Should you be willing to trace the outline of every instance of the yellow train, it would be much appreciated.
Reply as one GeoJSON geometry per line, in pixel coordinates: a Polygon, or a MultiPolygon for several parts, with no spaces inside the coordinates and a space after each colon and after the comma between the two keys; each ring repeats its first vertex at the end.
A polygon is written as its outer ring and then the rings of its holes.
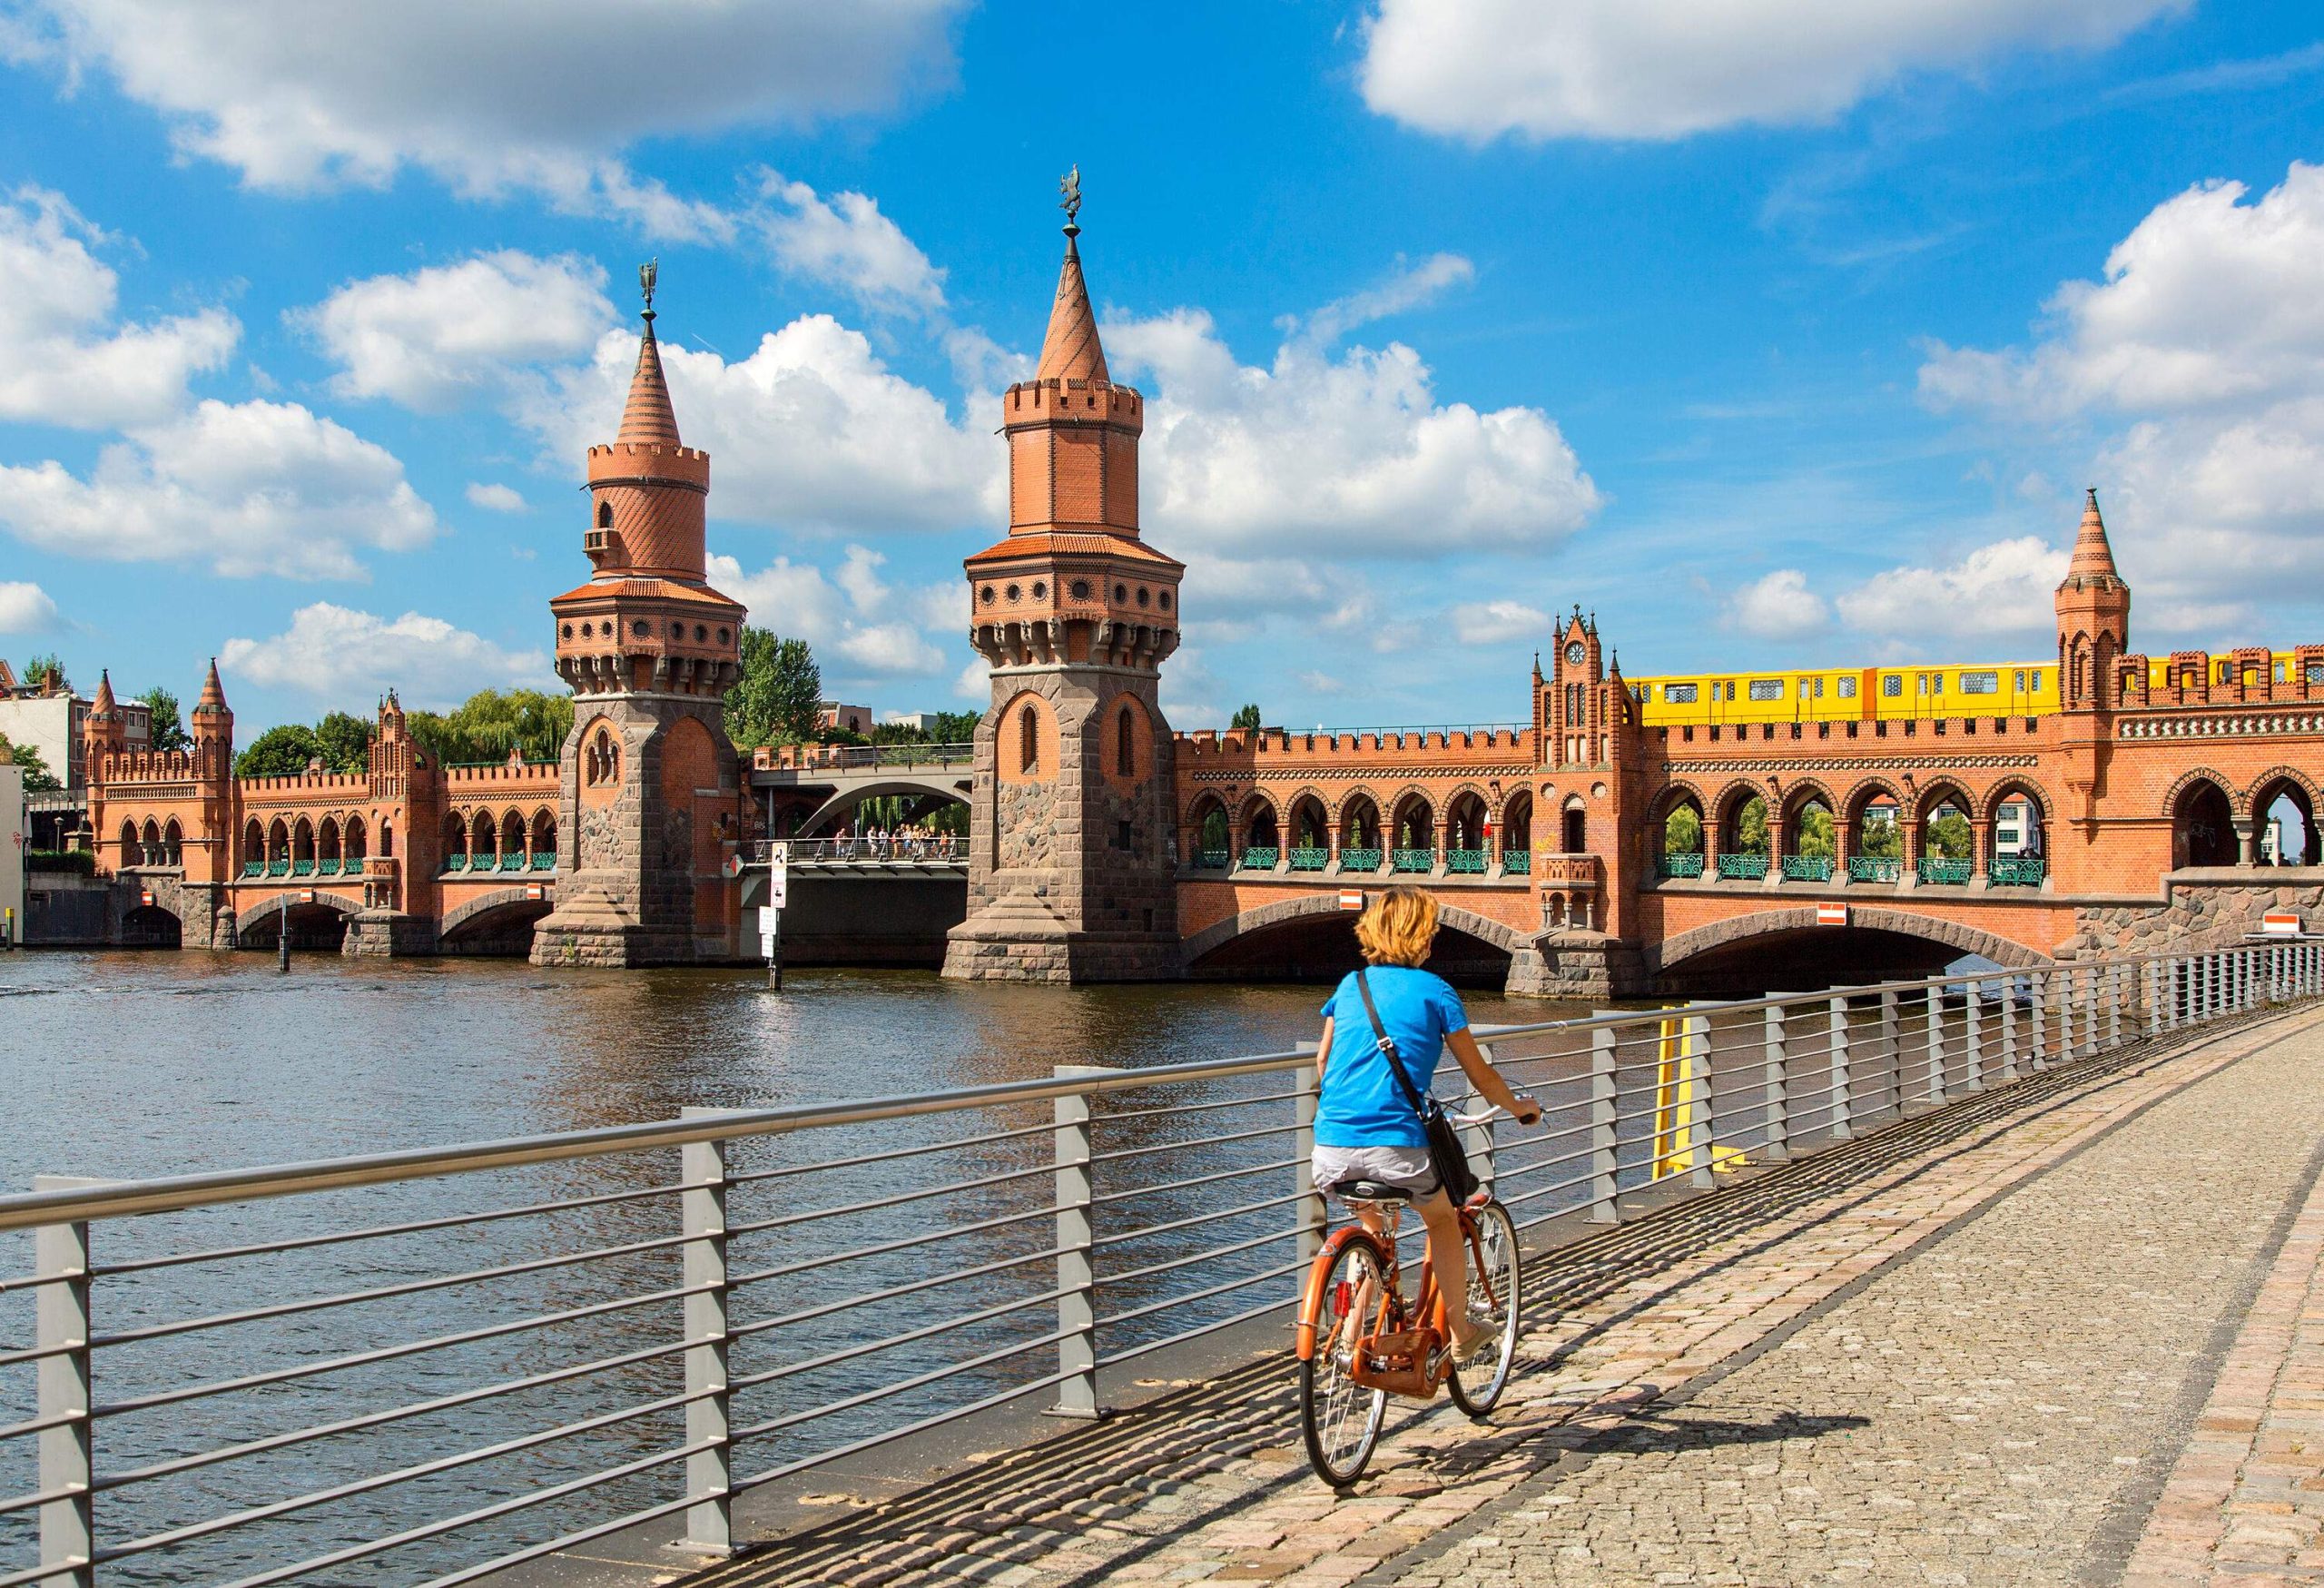
{"type": "Polygon", "coordinates": [[[2043,715],[2059,709],[2059,682],[2055,662],[2014,662],[1960,666],[1918,666],[1655,676],[1630,680],[1646,726],[1660,725],[2043,715]]]}

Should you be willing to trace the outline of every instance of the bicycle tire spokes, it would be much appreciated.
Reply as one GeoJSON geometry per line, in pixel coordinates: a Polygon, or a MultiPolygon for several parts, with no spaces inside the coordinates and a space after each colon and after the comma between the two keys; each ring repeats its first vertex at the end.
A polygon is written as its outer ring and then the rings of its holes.
{"type": "Polygon", "coordinates": [[[1312,1466],[1325,1482],[1342,1488],[1355,1482],[1372,1458],[1384,1415],[1386,1392],[1360,1386],[1354,1376],[1355,1356],[1364,1340],[1399,1318],[1402,1308],[1372,1242],[1358,1238],[1326,1255],[1332,1265],[1319,1291],[1326,1317],[1316,1320],[1315,1349],[1301,1366],[1301,1405],[1303,1430],[1312,1466]],[[1369,1330],[1364,1327],[1367,1317],[1376,1326],[1369,1330]]]}

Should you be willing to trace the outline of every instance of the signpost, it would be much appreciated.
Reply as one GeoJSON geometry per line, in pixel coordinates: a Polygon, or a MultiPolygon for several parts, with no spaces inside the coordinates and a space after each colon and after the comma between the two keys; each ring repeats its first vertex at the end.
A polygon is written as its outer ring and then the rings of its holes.
{"type": "Polygon", "coordinates": [[[762,954],[768,962],[770,988],[779,991],[783,986],[780,931],[780,915],[787,902],[788,842],[775,842],[769,844],[770,868],[768,903],[757,912],[762,954]]]}

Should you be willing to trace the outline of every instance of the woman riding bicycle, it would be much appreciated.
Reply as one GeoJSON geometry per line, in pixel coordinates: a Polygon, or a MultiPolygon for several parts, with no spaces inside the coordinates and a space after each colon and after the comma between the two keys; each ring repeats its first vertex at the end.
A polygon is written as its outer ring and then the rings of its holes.
{"type": "MultiPolygon", "coordinates": [[[[1354,972],[1324,1006],[1324,1023],[1318,1050],[1320,1092],[1310,1178],[1319,1192],[1357,1178],[1409,1189],[1426,1229],[1428,1252],[1442,1296],[1467,1297],[1466,1258],[1454,1205],[1441,1189],[1429,1156],[1422,1120],[1387,1066],[1354,972]]],[[[1526,1126],[1539,1122],[1541,1108],[1513,1093],[1480,1051],[1456,991],[1440,977],[1419,968],[1428,957],[1440,919],[1433,898],[1411,886],[1396,886],[1375,897],[1355,926],[1373,1005],[1415,1090],[1427,1091],[1447,1045],[1478,1093],[1526,1126]]],[[[1456,1305],[1450,1318],[1457,1356],[1463,1360],[1493,1339],[1495,1329],[1456,1305]]],[[[1376,1208],[1357,1208],[1367,1228],[1382,1231],[1376,1208]]]]}

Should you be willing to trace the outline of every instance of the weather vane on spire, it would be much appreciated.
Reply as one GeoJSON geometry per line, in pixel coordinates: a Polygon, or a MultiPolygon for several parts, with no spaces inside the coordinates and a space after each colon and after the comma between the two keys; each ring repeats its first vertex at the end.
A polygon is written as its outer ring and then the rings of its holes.
{"type": "Polygon", "coordinates": [[[639,267],[639,280],[645,304],[645,316],[650,320],[654,316],[653,303],[658,275],[658,257],[648,261],[639,267]]]}
{"type": "Polygon", "coordinates": [[[1066,230],[1069,235],[1078,233],[1078,216],[1083,202],[1080,187],[1078,162],[1060,181],[1060,188],[1063,197],[1059,206],[1067,212],[1068,220],[1066,230]]]}

